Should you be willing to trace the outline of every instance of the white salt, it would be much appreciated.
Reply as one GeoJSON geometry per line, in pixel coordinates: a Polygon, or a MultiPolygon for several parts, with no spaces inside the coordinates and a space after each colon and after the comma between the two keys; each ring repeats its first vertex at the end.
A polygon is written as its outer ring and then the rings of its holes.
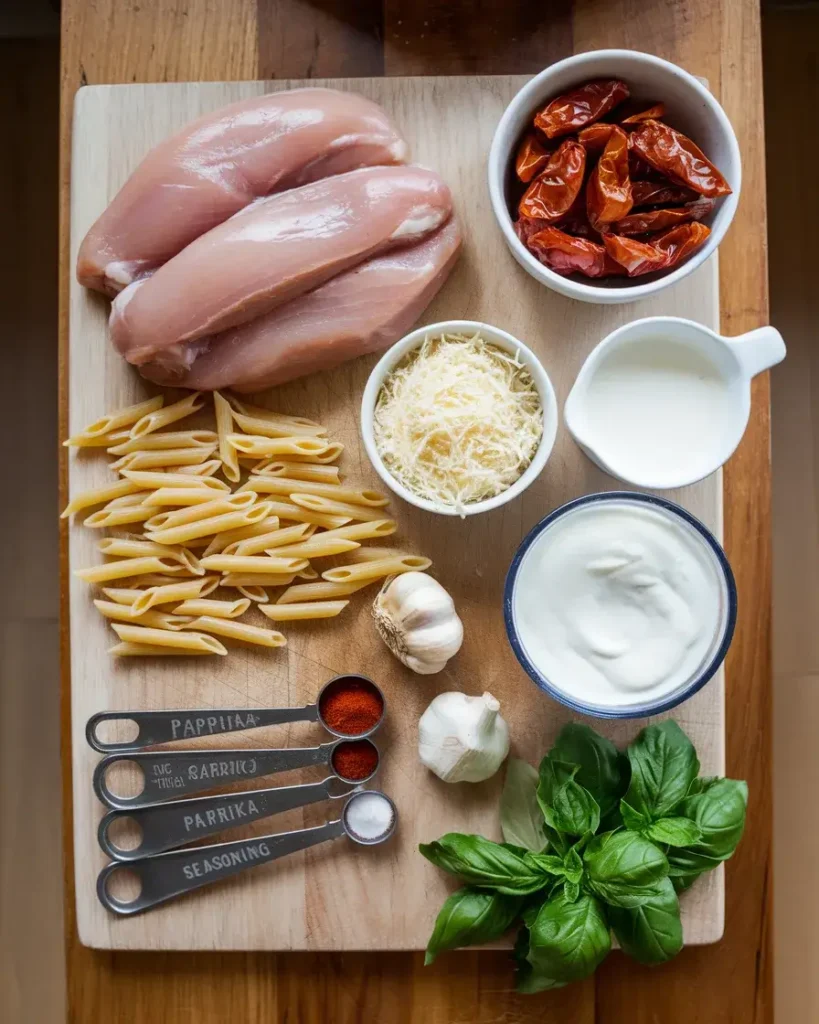
{"type": "Polygon", "coordinates": [[[347,805],[345,812],[345,822],[349,830],[356,836],[365,840],[374,840],[384,835],[392,826],[394,818],[394,810],[389,800],[381,794],[373,791],[367,791],[352,798],[347,805]]]}

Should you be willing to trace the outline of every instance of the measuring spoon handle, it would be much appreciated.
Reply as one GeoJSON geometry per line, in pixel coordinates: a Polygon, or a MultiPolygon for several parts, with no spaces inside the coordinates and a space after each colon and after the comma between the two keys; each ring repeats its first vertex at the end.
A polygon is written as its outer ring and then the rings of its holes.
{"type": "Polygon", "coordinates": [[[228,829],[237,827],[277,813],[332,798],[346,797],[357,789],[331,776],[317,783],[265,789],[191,799],[124,811],[111,811],[102,818],[98,832],[99,845],[112,859],[127,862],[161,853],[228,829]],[[117,846],[109,835],[111,826],[120,819],[131,819],[137,823],[141,832],[141,840],[138,846],[128,849],[117,846]]]}
{"type": "Polygon", "coordinates": [[[317,704],[300,707],[269,709],[242,708],[145,711],[140,710],[97,713],[89,718],[86,727],[86,738],[91,747],[101,753],[132,751],[153,745],[187,739],[206,737],[274,725],[302,721],[315,721],[319,718],[317,704]],[[134,739],[123,742],[108,742],[101,740],[97,734],[97,728],[101,722],[130,722],[136,724],[138,731],[134,739]]]}
{"type": "Polygon", "coordinates": [[[135,752],[108,755],[99,762],[93,774],[93,787],[100,801],[111,809],[124,811],[172,800],[180,796],[211,790],[238,781],[256,778],[288,770],[315,765],[329,764],[335,742],[330,742],[317,747],[273,749],[236,749],[154,752],[135,752]],[[112,792],[107,781],[107,773],[116,763],[138,766],[144,777],[144,788],[137,796],[127,797],[112,792]]]}
{"type": "Polygon", "coordinates": [[[128,863],[112,862],[101,871],[97,881],[97,892],[100,902],[112,912],[126,916],[144,911],[180,895],[274,860],[346,834],[342,821],[337,820],[313,828],[165,853],[128,863]],[[136,875],[141,885],[140,895],[131,901],[122,901],[110,893],[108,883],[114,873],[123,870],[136,875]]]}

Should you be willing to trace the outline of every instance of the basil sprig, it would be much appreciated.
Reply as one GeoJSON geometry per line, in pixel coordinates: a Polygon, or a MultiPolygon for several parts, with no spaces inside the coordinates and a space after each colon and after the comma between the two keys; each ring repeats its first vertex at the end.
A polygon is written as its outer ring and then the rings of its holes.
{"type": "Polygon", "coordinates": [[[674,957],[683,946],[678,894],[733,854],[744,829],[748,793],[746,783],[722,778],[698,778],[699,764],[693,745],[676,723],[669,721],[644,729],[622,755],[611,742],[580,724],[566,725],[537,771],[524,762],[511,760],[501,801],[501,827],[505,842],[497,843],[480,836],[452,833],[419,848],[426,858],[467,884],[449,897],[439,914],[427,950],[427,964],[444,950],[484,943],[500,937],[517,921],[521,921],[514,953],[518,991],[536,992],[559,987],[591,975],[610,950],[612,930],[624,952],[645,964],[659,964],[674,957]]]}

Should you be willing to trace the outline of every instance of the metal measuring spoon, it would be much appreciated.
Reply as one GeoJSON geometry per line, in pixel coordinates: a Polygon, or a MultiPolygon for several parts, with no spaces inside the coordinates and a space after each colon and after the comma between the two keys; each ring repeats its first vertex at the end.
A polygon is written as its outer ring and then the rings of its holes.
{"type": "Polygon", "coordinates": [[[128,862],[167,851],[205,837],[292,809],[328,799],[346,799],[358,788],[333,775],[318,783],[263,789],[177,801],[125,811],[114,810],[105,815],[98,826],[98,842],[103,851],[114,860],[128,862]],[[140,844],[130,849],[117,846],[110,836],[111,825],[121,820],[135,822],[141,833],[140,844]]]}
{"type": "Polygon", "coordinates": [[[353,802],[376,791],[364,790],[349,796],[340,818],[317,827],[164,853],[127,863],[113,862],[100,871],[97,882],[97,895],[103,906],[115,913],[126,916],[142,912],[178,896],[287,855],[345,835],[359,845],[378,845],[391,837],[397,824],[397,813],[394,803],[384,794],[377,795],[389,804],[392,813],[391,822],[381,835],[369,839],[356,835],[347,823],[349,810],[353,802]],[[107,890],[112,874],[123,870],[136,876],[141,886],[140,894],[131,901],[120,900],[107,890]]]}
{"type": "Polygon", "coordinates": [[[86,738],[92,748],[103,754],[136,750],[158,744],[225,734],[273,725],[304,721],[318,721],[332,735],[345,739],[364,738],[373,734],[382,723],[386,709],[384,695],[376,684],[366,676],[355,674],[347,674],[333,677],[322,688],[315,703],[303,706],[269,709],[243,708],[100,712],[90,717],[86,726],[86,738]],[[377,693],[382,703],[381,717],[370,729],[358,734],[344,734],[330,727],[321,716],[320,708],[325,692],[343,680],[352,680],[365,683],[377,693]],[[134,722],[139,731],[133,741],[117,742],[105,742],[97,737],[97,726],[104,721],[134,722]]]}
{"type": "Polygon", "coordinates": [[[363,742],[373,747],[380,762],[380,753],[372,740],[339,740],[309,748],[201,750],[154,752],[137,752],[110,755],[98,762],[93,775],[94,791],[102,803],[115,810],[125,811],[151,804],[173,800],[180,796],[206,791],[238,781],[257,778],[293,769],[325,764],[342,783],[361,784],[370,780],[377,770],[378,764],[369,775],[362,779],[350,779],[338,774],[333,765],[333,757],[338,747],[354,742],[363,742]],[[135,796],[121,796],[109,790],[106,775],[114,764],[128,764],[138,766],[144,778],[144,789],[135,796]]]}

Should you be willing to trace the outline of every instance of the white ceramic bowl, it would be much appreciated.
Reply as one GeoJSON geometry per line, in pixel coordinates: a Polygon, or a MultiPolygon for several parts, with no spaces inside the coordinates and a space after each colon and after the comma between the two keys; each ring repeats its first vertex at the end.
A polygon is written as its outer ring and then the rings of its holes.
{"type": "Polygon", "coordinates": [[[680,67],[655,56],[636,51],[613,49],[580,54],[553,64],[528,82],[511,101],[498,124],[488,156],[488,182],[493,211],[509,248],[517,262],[535,279],[568,297],[594,303],[610,304],[640,300],[668,287],[694,271],[716,250],[732,221],[737,206],[741,184],[741,161],[737,139],[725,112],[705,86],[680,67]],[[516,236],[507,198],[512,178],[514,155],[519,139],[537,111],[551,99],[593,78],[616,77],[626,81],[635,99],[666,103],[668,123],[690,137],[722,172],[733,190],[732,194],[717,200],[717,208],[705,222],[712,230],[705,244],[676,269],[635,278],[605,278],[596,283],[560,276],[536,260],[516,236]]]}
{"type": "Polygon", "coordinates": [[[361,433],[364,446],[371,463],[382,480],[396,494],[407,502],[427,511],[454,516],[462,514],[458,510],[440,506],[410,491],[394,478],[383,462],[377,450],[374,438],[373,425],[375,405],[385,378],[407,353],[421,344],[426,336],[434,336],[446,333],[473,334],[479,332],[486,341],[505,351],[518,354],[520,360],[529,370],[539,394],[543,411],[543,432],[539,446],[529,466],[517,481],[504,491],[494,497],[465,506],[463,515],[472,515],[498,508],[520,495],[542,471],[551,453],[557,433],[558,411],[555,393],[549,377],[539,360],[527,346],[506,332],[486,323],[463,320],[448,320],[424,326],[410,333],[391,347],[372,370],[363,393],[361,412],[361,433]]]}

